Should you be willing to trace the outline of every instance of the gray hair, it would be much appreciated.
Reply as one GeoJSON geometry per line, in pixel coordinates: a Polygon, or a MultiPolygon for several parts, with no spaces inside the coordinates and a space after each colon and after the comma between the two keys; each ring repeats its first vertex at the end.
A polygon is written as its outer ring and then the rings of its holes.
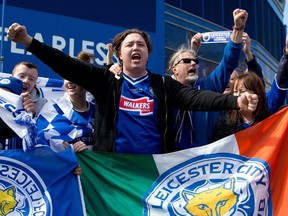
{"type": "Polygon", "coordinates": [[[183,45],[175,52],[174,53],[170,59],[168,63],[168,67],[167,72],[168,72],[172,73],[171,69],[172,67],[178,59],[180,55],[186,52],[188,52],[195,56],[196,57],[197,57],[197,53],[193,50],[188,48],[183,45]]]}

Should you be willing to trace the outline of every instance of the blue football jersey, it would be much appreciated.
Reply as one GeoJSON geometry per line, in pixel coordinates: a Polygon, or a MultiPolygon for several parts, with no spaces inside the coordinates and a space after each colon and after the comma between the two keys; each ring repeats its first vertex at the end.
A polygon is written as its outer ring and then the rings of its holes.
{"type": "Polygon", "coordinates": [[[129,77],[123,73],[124,80],[122,86],[121,97],[119,103],[119,110],[116,123],[116,152],[139,154],[149,154],[162,153],[163,151],[158,125],[157,112],[158,112],[156,100],[153,92],[148,74],[138,78],[133,78],[129,77]]]}

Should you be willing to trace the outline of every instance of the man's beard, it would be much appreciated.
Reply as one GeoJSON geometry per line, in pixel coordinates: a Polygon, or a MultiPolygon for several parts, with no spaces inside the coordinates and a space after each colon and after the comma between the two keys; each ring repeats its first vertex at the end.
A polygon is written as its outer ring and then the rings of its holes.
{"type": "Polygon", "coordinates": [[[194,76],[189,76],[185,78],[185,81],[189,82],[190,84],[194,84],[198,79],[198,75],[192,75],[194,76]]]}

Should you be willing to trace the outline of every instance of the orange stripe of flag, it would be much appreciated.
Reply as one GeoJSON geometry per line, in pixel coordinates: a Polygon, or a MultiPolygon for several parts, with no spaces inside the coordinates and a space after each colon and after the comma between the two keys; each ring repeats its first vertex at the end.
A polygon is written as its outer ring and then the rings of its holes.
{"type": "Polygon", "coordinates": [[[288,195],[288,107],[286,107],[265,120],[248,129],[239,132],[235,134],[237,141],[239,149],[240,154],[252,158],[260,158],[266,161],[270,165],[271,171],[271,185],[272,199],[273,209],[274,215],[279,216],[287,215],[288,195]]]}

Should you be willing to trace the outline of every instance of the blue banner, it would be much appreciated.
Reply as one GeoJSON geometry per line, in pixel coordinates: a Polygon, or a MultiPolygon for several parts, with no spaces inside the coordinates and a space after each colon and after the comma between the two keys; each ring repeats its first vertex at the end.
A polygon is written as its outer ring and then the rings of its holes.
{"type": "Polygon", "coordinates": [[[86,215],[84,205],[82,201],[82,191],[80,187],[78,176],[74,175],[73,171],[78,164],[74,151],[70,147],[60,153],[56,153],[46,146],[41,148],[36,148],[28,152],[24,152],[21,150],[8,150],[0,151],[0,215],[29,216],[33,215],[42,216],[62,215],[77,216],[86,215]]]}

